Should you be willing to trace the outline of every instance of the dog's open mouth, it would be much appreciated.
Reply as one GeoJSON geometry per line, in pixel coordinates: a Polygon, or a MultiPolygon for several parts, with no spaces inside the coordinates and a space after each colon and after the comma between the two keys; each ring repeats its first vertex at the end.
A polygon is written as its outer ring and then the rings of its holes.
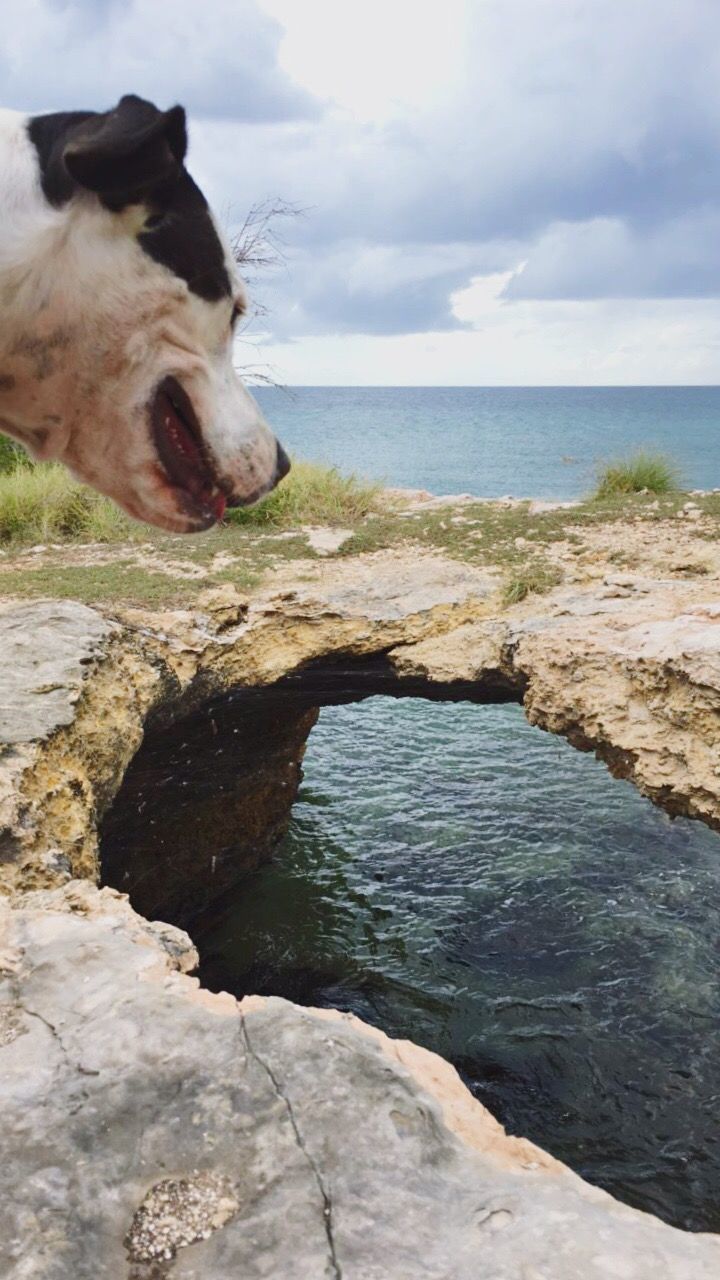
{"type": "Polygon", "coordinates": [[[202,432],[189,395],[174,377],[168,376],[159,385],[152,403],[151,414],[153,437],[160,461],[171,485],[177,490],[187,514],[209,526],[222,518],[228,502],[202,436],[202,432]]]}

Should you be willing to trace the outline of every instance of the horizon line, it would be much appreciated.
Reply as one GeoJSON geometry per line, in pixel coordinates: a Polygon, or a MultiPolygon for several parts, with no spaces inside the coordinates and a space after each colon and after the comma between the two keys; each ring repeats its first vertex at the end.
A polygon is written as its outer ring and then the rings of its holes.
{"type": "Polygon", "coordinates": [[[249,378],[247,384],[255,390],[347,389],[358,390],[426,390],[439,389],[446,390],[465,389],[482,390],[487,389],[518,390],[609,390],[662,389],[690,390],[699,389],[720,389],[720,383],[627,383],[623,384],[561,383],[533,384],[449,383],[419,384],[371,383],[364,384],[352,383],[284,383],[270,384],[262,382],[254,383],[249,378]]]}

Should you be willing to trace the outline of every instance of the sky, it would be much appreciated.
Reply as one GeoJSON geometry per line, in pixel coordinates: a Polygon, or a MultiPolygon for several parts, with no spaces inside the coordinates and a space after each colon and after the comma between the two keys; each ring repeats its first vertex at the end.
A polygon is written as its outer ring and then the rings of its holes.
{"type": "Polygon", "coordinates": [[[111,106],[123,92],[137,92],[166,107],[179,100],[189,112],[191,146],[188,164],[231,236],[253,206],[281,201],[297,212],[276,221],[282,256],[273,268],[251,273],[251,292],[261,309],[238,342],[238,362],[293,385],[489,385],[720,383],[720,0],[171,0],[4,0],[0,66],[1,104],[30,111],[111,106]]]}

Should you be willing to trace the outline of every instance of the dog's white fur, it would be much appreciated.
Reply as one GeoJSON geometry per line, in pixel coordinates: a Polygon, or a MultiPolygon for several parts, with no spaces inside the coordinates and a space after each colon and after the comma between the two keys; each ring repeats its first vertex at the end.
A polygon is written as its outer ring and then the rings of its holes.
{"type": "Polygon", "coordinates": [[[229,249],[225,246],[226,267],[234,290],[233,297],[210,303],[192,292],[184,281],[145,253],[136,239],[148,212],[138,203],[119,213],[109,212],[91,192],[80,191],[63,207],[55,210],[43,196],[37,155],[27,133],[27,117],[0,109],[0,430],[21,442],[36,459],[59,459],[83,480],[109,496],[137,518],[174,531],[187,532],[205,525],[187,514],[158,460],[148,423],[148,406],[154,389],[165,376],[174,375],[190,393],[206,441],[228,490],[236,501],[251,501],[269,490],[276,479],[277,442],[233,369],[231,315],[234,303],[244,310],[245,296],[229,249]]]}

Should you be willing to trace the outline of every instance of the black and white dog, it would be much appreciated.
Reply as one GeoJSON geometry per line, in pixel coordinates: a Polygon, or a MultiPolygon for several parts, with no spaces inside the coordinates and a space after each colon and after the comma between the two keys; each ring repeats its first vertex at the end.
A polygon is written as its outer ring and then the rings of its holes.
{"type": "Polygon", "coordinates": [[[246,306],[245,291],[204,197],[183,165],[187,143],[184,110],[178,106],[164,112],[136,96],[126,96],[108,113],[72,112],[31,117],[0,110],[0,430],[21,442],[36,459],[59,459],[84,481],[113,498],[134,517],[175,532],[199,531],[222,517],[226,505],[248,505],[270,490],[288,470],[288,460],[232,366],[233,328],[246,306]]]}

